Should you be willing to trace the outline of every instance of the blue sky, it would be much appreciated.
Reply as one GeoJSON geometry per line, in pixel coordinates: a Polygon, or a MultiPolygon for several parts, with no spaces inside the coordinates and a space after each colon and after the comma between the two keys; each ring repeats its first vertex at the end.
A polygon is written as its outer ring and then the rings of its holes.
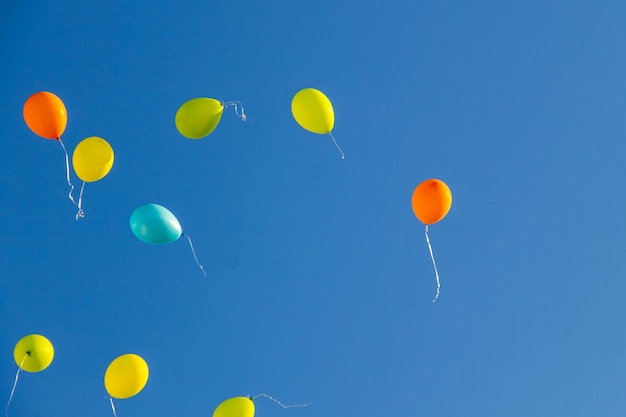
{"type": "Polygon", "coordinates": [[[3,194],[0,263],[1,291],[0,382],[7,400],[17,368],[12,355],[14,344],[29,332],[46,335],[57,349],[53,364],[42,373],[22,374],[8,416],[112,416],[103,384],[104,370],[117,355],[133,352],[144,357],[151,369],[148,384],[136,397],[116,402],[118,417],[208,416],[227,397],[267,393],[287,404],[311,402],[311,407],[284,410],[266,399],[256,399],[257,416],[466,416],[622,416],[626,413],[625,304],[626,199],[623,186],[626,122],[626,4],[620,1],[572,2],[545,1],[335,2],[239,1],[72,2],[63,0],[3,5],[0,134],[3,140],[0,186],[3,194]],[[85,218],[77,222],[67,192],[61,147],[30,132],[21,117],[24,100],[41,89],[56,93],[67,106],[68,126],[62,138],[70,151],[86,136],[103,136],[115,150],[115,164],[107,177],[85,187],[85,218]],[[204,279],[184,240],[161,246],[146,245],[133,236],[127,223],[133,208],[146,203],[160,203],[178,216],[209,276],[204,279]],[[414,186],[431,177],[443,179],[452,189],[453,207],[446,218],[429,230],[441,278],[441,296],[434,304],[435,280],[422,226],[412,213],[410,199],[414,186]],[[244,123],[229,109],[212,135],[197,141],[182,138],[173,124],[176,111],[185,100],[200,96],[242,101],[249,119],[244,123]],[[290,113],[291,97],[305,86],[321,89],[335,106],[335,137],[347,156],[343,161],[329,138],[301,130],[290,113]]]}

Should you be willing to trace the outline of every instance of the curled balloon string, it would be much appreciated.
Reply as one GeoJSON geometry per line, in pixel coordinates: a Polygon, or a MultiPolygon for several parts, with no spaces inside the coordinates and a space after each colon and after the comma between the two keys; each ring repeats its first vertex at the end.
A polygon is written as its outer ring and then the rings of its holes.
{"type": "Polygon", "coordinates": [[[5,416],[8,417],[8,410],[14,394],[18,381],[20,372],[22,369],[23,364],[26,359],[30,354],[28,351],[24,356],[20,363],[20,364],[16,373],[14,382],[10,395],[8,402],[5,408],[5,416]]]}
{"type": "Polygon", "coordinates": [[[283,408],[304,407],[310,406],[312,404],[309,402],[304,404],[286,405],[285,405],[271,396],[263,393],[255,396],[251,397],[251,401],[261,396],[269,399],[281,406],[283,408]]]}
{"type": "Polygon", "coordinates": [[[345,159],[345,156],[343,152],[337,143],[334,137],[331,132],[328,132],[328,133],[332,139],[335,145],[340,152],[341,154],[341,158],[342,160],[345,159]]]}
{"type": "Polygon", "coordinates": [[[72,193],[74,189],[74,187],[70,179],[70,174],[69,157],[65,146],[62,141],[59,136],[58,141],[61,145],[65,155],[66,169],[66,176],[67,182],[70,187],[70,190],[68,196],[74,205],[78,205],[78,204],[74,199],[72,193]]]}
{"type": "Polygon", "coordinates": [[[236,114],[239,117],[245,122],[247,118],[244,111],[243,105],[238,101],[227,101],[229,102],[224,102],[222,103],[224,107],[231,106],[233,106],[236,114]],[[239,108],[241,108],[241,113],[239,113],[239,108]]]}
{"type": "Polygon", "coordinates": [[[117,417],[116,410],[113,402],[113,398],[111,397],[109,397],[110,403],[114,416],[117,417]]]}
{"type": "Polygon", "coordinates": [[[198,266],[201,270],[204,276],[207,277],[207,274],[204,268],[200,263],[197,257],[192,241],[190,237],[183,233],[181,235],[185,237],[188,241],[194,258],[198,266]]]}
{"type": "Polygon", "coordinates": [[[85,182],[83,182],[79,195],[78,203],[77,204],[78,210],[76,214],[76,220],[78,221],[80,218],[84,218],[84,212],[82,208],[82,198],[85,186],[85,182]]]}
{"type": "Polygon", "coordinates": [[[431,301],[435,302],[437,299],[440,293],[440,281],[438,272],[433,253],[428,233],[428,225],[426,225],[425,230],[425,235],[431,258],[434,268],[436,277],[437,289],[435,298],[431,301]]]}

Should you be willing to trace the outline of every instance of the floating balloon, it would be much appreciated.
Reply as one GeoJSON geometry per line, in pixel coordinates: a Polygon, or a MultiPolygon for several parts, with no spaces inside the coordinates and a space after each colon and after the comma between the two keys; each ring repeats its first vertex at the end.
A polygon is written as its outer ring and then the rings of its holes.
{"type": "Polygon", "coordinates": [[[437,179],[430,179],[424,181],[417,186],[414,191],[412,197],[412,206],[414,213],[419,220],[426,225],[437,223],[445,217],[451,208],[452,198],[449,187],[442,181],[437,179]]]}
{"type": "Polygon", "coordinates": [[[436,179],[428,179],[419,184],[413,192],[411,204],[415,215],[421,222],[425,224],[425,235],[436,277],[437,288],[436,295],[432,302],[436,301],[440,293],[440,280],[431,245],[428,232],[428,226],[438,222],[446,216],[450,209],[452,201],[451,192],[449,188],[443,181],[436,179]]]}
{"type": "Polygon", "coordinates": [[[191,139],[197,139],[205,137],[213,131],[217,126],[223,113],[224,105],[219,101],[212,98],[195,98],[186,102],[180,107],[175,116],[175,123],[177,128],[181,135],[191,139]]]}
{"type": "Polygon", "coordinates": [[[238,101],[222,102],[212,98],[207,98],[201,97],[192,99],[184,103],[178,110],[175,117],[175,124],[180,134],[190,139],[199,139],[207,136],[216,128],[221,119],[225,107],[230,105],[234,106],[235,112],[244,122],[246,120],[246,116],[241,105],[238,101]],[[237,111],[241,106],[241,114],[237,111]]]}
{"type": "Polygon", "coordinates": [[[72,161],[76,174],[83,182],[77,203],[78,211],[76,215],[76,219],[84,217],[84,212],[82,208],[82,198],[86,182],[94,182],[99,180],[106,176],[111,169],[114,161],[114,155],[113,150],[109,143],[100,137],[92,136],[81,141],[76,147],[73,154],[72,161]]]}
{"type": "Polygon", "coordinates": [[[144,242],[152,244],[164,244],[173,242],[179,239],[182,234],[182,228],[178,220],[170,210],[158,204],[146,204],[136,208],[133,212],[130,218],[130,227],[135,236],[144,242]]]}
{"type": "Polygon", "coordinates": [[[52,93],[46,91],[42,91],[34,94],[28,98],[23,107],[23,117],[28,127],[36,134],[47,139],[59,139],[65,130],[67,123],[67,114],[65,106],[59,97],[52,93]]]}
{"type": "Polygon", "coordinates": [[[250,398],[241,396],[242,397],[234,397],[226,400],[219,404],[213,413],[213,417],[253,417],[255,412],[255,407],[253,402],[250,398]]]}
{"type": "Polygon", "coordinates": [[[344,153],[338,145],[332,133],[334,125],[334,112],[332,104],[325,94],[318,90],[313,88],[305,88],[296,93],[292,100],[291,107],[294,118],[301,127],[311,132],[319,134],[329,134],[344,160],[344,153]]]}
{"type": "Polygon", "coordinates": [[[44,138],[58,141],[62,148],[65,156],[66,174],[66,179],[70,189],[68,196],[72,203],[79,206],[79,214],[77,214],[77,220],[82,211],[78,203],[76,202],[72,194],[74,187],[71,182],[70,175],[69,157],[60,135],[64,133],[67,123],[67,114],[65,106],[58,96],[50,92],[42,91],[31,95],[26,101],[23,108],[23,117],[28,127],[36,134],[44,138]]]}
{"type": "Polygon", "coordinates": [[[293,115],[298,124],[305,129],[314,133],[321,134],[328,134],[333,130],[334,124],[334,112],[333,107],[329,99],[319,90],[312,88],[305,88],[296,93],[292,100],[291,106],[293,115]]]}
{"type": "Polygon", "coordinates": [[[52,362],[54,355],[54,349],[50,341],[44,336],[37,334],[32,334],[26,336],[19,340],[14,349],[14,360],[19,367],[25,371],[30,372],[39,372],[47,368],[52,362]]]}
{"type": "Polygon", "coordinates": [[[108,393],[112,398],[123,399],[132,397],[139,393],[145,386],[148,380],[149,374],[148,366],[145,360],[137,354],[125,354],[118,357],[110,363],[106,370],[104,378],[104,384],[108,393]]]}
{"type": "Polygon", "coordinates": [[[73,166],[77,176],[84,182],[94,182],[99,180],[106,176],[112,168],[114,160],[114,153],[112,148],[108,142],[100,137],[92,136],[81,141],[76,147],[73,153],[72,160],[73,166]]]}
{"type": "Polygon", "coordinates": [[[156,245],[174,242],[183,236],[188,240],[192,253],[197,264],[206,277],[206,272],[198,260],[191,238],[183,233],[182,228],[178,220],[171,211],[164,207],[157,204],[146,204],[136,208],[131,215],[130,220],[130,228],[134,235],[143,242],[156,245]]]}

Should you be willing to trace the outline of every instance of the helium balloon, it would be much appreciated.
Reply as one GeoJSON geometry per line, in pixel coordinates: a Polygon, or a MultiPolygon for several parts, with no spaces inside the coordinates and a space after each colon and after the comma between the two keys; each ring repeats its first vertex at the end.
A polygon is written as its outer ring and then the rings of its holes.
{"type": "Polygon", "coordinates": [[[76,147],[73,154],[72,159],[73,166],[77,176],[85,182],[94,182],[99,180],[106,176],[113,166],[114,158],[114,153],[112,148],[108,142],[100,137],[92,136],[81,141],[76,147]]]}
{"type": "Polygon", "coordinates": [[[234,397],[224,401],[218,405],[213,414],[213,417],[254,417],[255,407],[253,401],[247,397],[234,397]]]}
{"type": "Polygon", "coordinates": [[[178,110],[175,117],[175,123],[177,128],[181,135],[191,139],[200,139],[210,134],[217,126],[223,113],[224,107],[224,103],[212,98],[194,98],[184,103],[178,110]]]}
{"type": "Polygon", "coordinates": [[[164,244],[173,242],[179,239],[182,234],[182,228],[179,222],[172,212],[166,208],[157,204],[146,204],[136,208],[133,212],[130,218],[130,227],[135,236],[144,242],[152,244],[164,244]]]}
{"type": "Polygon", "coordinates": [[[426,225],[437,223],[446,216],[451,207],[452,199],[450,188],[443,181],[436,179],[428,179],[419,184],[415,189],[412,196],[412,207],[415,215],[420,221],[426,225]]]}
{"type": "Polygon", "coordinates": [[[305,88],[296,93],[292,100],[291,107],[293,116],[299,125],[305,129],[314,133],[321,134],[327,134],[331,132],[334,126],[334,113],[332,105],[328,98],[319,90],[312,88],[305,88]]]}
{"type": "Polygon", "coordinates": [[[104,383],[106,389],[109,395],[114,398],[123,399],[129,398],[139,393],[145,386],[148,380],[149,374],[148,366],[144,359],[138,355],[134,354],[125,354],[118,357],[110,363],[105,372],[104,383]]]}
{"type": "Polygon", "coordinates": [[[25,371],[30,372],[39,372],[47,368],[52,362],[54,355],[54,349],[50,341],[44,336],[37,334],[30,334],[19,340],[14,349],[14,359],[18,366],[25,371]]]}
{"type": "Polygon", "coordinates": [[[28,98],[23,107],[23,116],[27,125],[33,132],[41,137],[48,139],[59,139],[65,130],[67,123],[67,114],[65,106],[59,97],[50,92],[42,91],[34,94],[28,98]]]}

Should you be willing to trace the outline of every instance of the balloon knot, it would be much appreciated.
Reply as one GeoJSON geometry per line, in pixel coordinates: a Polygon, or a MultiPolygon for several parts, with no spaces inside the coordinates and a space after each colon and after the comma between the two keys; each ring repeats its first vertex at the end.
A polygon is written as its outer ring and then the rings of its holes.
{"type": "Polygon", "coordinates": [[[29,356],[31,356],[31,351],[30,350],[25,353],[29,356]]]}

